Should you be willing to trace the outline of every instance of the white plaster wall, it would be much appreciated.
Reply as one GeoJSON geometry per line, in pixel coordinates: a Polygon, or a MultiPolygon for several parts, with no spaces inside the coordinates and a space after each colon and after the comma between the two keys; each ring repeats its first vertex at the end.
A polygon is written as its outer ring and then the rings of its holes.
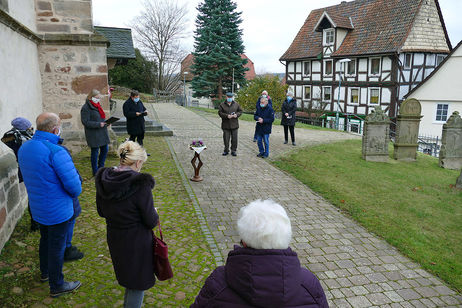
{"type": "Polygon", "coordinates": [[[19,22],[27,27],[31,30],[35,32],[36,30],[36,22],[35,1],[33,0],[8,0],[9,11],[9,15],[16,19],[19,22]]]}
{"type": "Polygon", "coordinates": [[[392,66],[392,62],[390,58],[387,57],[383,57],[382,64],[382,70],[389,70],[387,71],[391,70],[392,66]]]}
{"type": "Polygon", "coordinates": [[[35,119],[42,111],[42,96],[41,79],[38,58],[38,50],[36,44],[11,30],[0,23],[0,42],[8,42],[8,44],[0,44],[0,63],[0,131],[3,132],[11,128],[10,124],[12,119],[19,116],[29,119],[35,128],[35,119]]]}
{"type": "Polygon", "coordinates": [[[422,113],[423,117],[421,120],[419,128],[419,135],[435,136],[442,137],[442,131],[444,122],[439,122],[435,121],[437,104],[442,104],[440,103],[448,104],[448,118],[455,111],[459,111],[462,115],[462,99],[458,102],[432,101],[430,100],[420,100],[422,108],[422,113]]]}
{"type": "Polygon", "coordinates": [[[288,71],[289,73],[293,73],[294,72],[294,68],[295,68],[294,62],[289,62],[288,65],[288,71]]]}
{"type": "Polygon", "coordinates": [[[312,72],[321,72],[321,62],[319,61],[312,61],[312,72]]]}
{"type": "Polygon", "coordinates": [[[302,71],[302,62],[296,62],[296,72],[301,73],[302,71]]]}
{"type": "Polygon", "coordinates": [[[343,41],[348,33],[348,30],[344,29],[337,28],[336,30],[337,38],[336,50],[340,47],[343,42],[343,41]]]}

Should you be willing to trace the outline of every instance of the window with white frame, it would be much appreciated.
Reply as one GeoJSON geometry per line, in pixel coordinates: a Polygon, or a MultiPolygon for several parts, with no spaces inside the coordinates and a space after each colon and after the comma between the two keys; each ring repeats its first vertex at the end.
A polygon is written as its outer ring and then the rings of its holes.
{"type": "Polygon", "coordinates": [[[329,29],[324,29],[324,46],[330,46],[334,45],[335,31],[335,29],[331,28],[329,29]]]}
{"type": "Polygon", "coordinates": [[[324,76],[332,76],[333,72],[333,61],[331,60],[325,60],[324,63],[324,76]]]}
{"type": "Polygon", "coordinates": [[[331,99],[332,95],[331,96],[332,88],[329,86],[325,86],[321,89],[323,89],[323,101],[329,101],[330,103],[331,99]]]}
{"type": "Polygon", "coordinates": [[[304,99],[306,100],[310,100],[311,98],[311,86],[304,86],[304,99]]]}
{"type": "Polygon", "coordinates": [[[311,61],[305,61],[307,62],[303,62],[303,75],[305,76],[309,76],[311,73],[311,61]]]}
{"type": "Polygon", "coordinates": [[[359,88],[350,88],[350,104],[359,104],[359,88]]]}
{"type": "Polygon", "coordinates": [[[408,53],[407,52],[404,56],[404,68],[407,69],[411,68],[412,62],[412,54],[408,53]]]}
{"type": "Polygon", "coordinates": [[[347,75],[352,76],[356,75],[356,61],[355,59],[351,59],[351,61],[347,62],[346,73],[347,75]]]}
{"type": "Polygon", "coordinates": [[[380,58],[370,58],[369,74],[372,75],[379,75],[380,73],[380,58]]]}
{"type": "Polygon", "coordinates": [[[443,55],[437,55],[436,58],[436,66],[439,66],[444,59],[446,57],[443,55]]]}
{"type": "Polygon", "coordinates": [[[436,114],[436,118],[435,120],[439,122],[446,122],[448,117],[448,104],[437,104],[436,114]]]}
{"type": "Polygon", "coordinates": [[[370,88],[369,91],[369,104],[372,105],[376,105],[380,104],[380,88],[370,88]]]}

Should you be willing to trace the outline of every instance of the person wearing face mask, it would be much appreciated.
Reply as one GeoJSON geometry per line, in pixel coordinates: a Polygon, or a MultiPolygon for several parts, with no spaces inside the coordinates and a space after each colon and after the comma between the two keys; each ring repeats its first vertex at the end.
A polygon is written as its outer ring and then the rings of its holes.
{"type": "Polygon", "coordinates": [[[129,140],[134,141],[136,140],[143,147],[143,142],[145,131],[145,121],[144,116],[147,116],[148,113],[141,100],[140,101],[139,92],[135,90],[133,90],[130,95],[130,96],[124,104],[123,107],[123,113],[126,118],[126,125],[127,133],[130,135],[129,140]]]}
{"type": "Polygon", "coordinates": [[[111,168],[103,168],[99,170],[95,178],[97,211],[100,216],[106,219],[107,229],[107,242],[112,260],[116,278],[121,286],[125,287],[124,303],[123,307],[141,307],[143,301],[144,291],[154,286],[155,282],[153,263],[153,242],[152,229],[158,224],[159,218],[157,211],[154,207],[152,191],[155,184],[154,178],[149,174],[140,172],[141,168],[147,157],[146,151],[138,144],[132,141],[127,141],[119,146],[118,151],[120,162],[119,166],[111,168]]]}
{"type": "Polygon", "coordinates": [[[108,145],[110,142],[107,127],[105,120],[106,116],[104,111],[101,106],[100,101],[102,96],[98,90],[92,89],[88,95],[84,104],[81,109],[81,121],[84,127],[86,140],[88,145],[91,149],[91,162],[93,175],[95,175],[98,169],[104,167],[105,162],[108,151],[108,145]]]}
{"type": "Polygon", "coordinates": [[[238,118],[242,115],[242,110],[239,104],[233,100],[234,93],[227,92],[226,95],[227,96],[226,101],[220,104],[218,114],[222,118],[222,122],[221,127],[223,131],[224,149],[223,156],[228,155],[229,151],[229,142],[231,137],[231,156],[237,156],[238,131],[239,125],[238,118]]]}
{"type": "Polygon", "coordinates": [[[78,281],[68,282],[64,281],[62,270],[67,237],[69,228],[69,220],[73,218],[74,212],[73,199],[78,197],[82,190],[80,178],[70,155],[63,147],[58,144],[60,140],[61,125],[59,117],[53,113],[41,113],[36,120],[37,130],[31,140],[24,143],[18,151],[18,160],[22,173],[29,200],[31,211],[35,221],[39,222],[41,236],[39,250],[41,281],[49,283],[51,297],[55,297],[74,291],[82,284],[78,281]]]}
{"type": "Polygon", "coordinates": [[[260,103],[254,115],[254,119],[256,120],[257,140],[259,151],[258,157],[265,158],[269,157],[269,137],[271,133],[272,128],[272,124],[274,120],[274,111],[268,102],[268,98],[261,98],[260,103]]]}
{"type": "Polygon", "coordinates": [[[287,97],[284,101],[282,105],[281,110],[282,115],[281,124],[284,128],[284,144],[288,144],[288,130],[290,130],[292,145],[294,146],[296,145],[295,140],[294,125],[295,127],[295,119],[297,104],[296,100],[293,96],[293,93],[290,89],[287,93],[287,97]]]}
{"type": "MultiPolygon", "coordinates": [[[[260,97],[258,99],[256,103],[256,110],[260,104],[260,100],[263,98],[269,99],[268,100],[268,105],[272,107],[272,100],[267,91],[265,90],[263,90],[260,97]]],[[[257,126],[256,124],[254,135],[253,142],[257,142],[257,126]]]]}

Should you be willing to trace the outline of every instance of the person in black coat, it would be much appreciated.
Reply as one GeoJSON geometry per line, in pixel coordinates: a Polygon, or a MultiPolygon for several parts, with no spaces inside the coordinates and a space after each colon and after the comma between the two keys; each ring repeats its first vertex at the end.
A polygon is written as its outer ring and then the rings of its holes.
{"type": "Polygon", "coordinates": [[[271,134],[272,124],[274,120],[274,112],[272,108],[268,103],[268,98],[261,98],[260,104],[257,108],[256,112],[254,114],[254,118],[257,122],[256,121],[257,141],[259,152],[258,157],[265,158],[269,156],[269,135],[271,134]]]}
{"type": "Polygon", "coordinates": [[[153,205],[152,190],[155,184],[154,178],[150,174],[140,173],[141,168],[147,157],[145,150],[138,144],[132,141],[127,141],[119,146],[118,151],[120,158],[120,163],[118,167],[100,169],[95,177],[96,193],[96,201],[98,214],[106,219],[107,227],[107,241],[117,279],[120,285],[126,288],[124,299],[124,307],[141,307],[143,301],[144,291],[155,285],[155,277],[153,263],[153,239],[152,230],[158,223],[159,218],[156,210],[153,205]]]}
{"type": "Polygon", "coordinates": [[[282,105],[281,110],[282,115],[281,124],[284,128],[284,140],[285,138],[284,144],[288,144],[288,130],[290,130],[292,145],[294,146],[296,145],[295,140],[294,125],[295,127],[295,117],[297,105],[296,99],[293,96],[293,92],[289,90],[287,93],[287,97],[284,101],[282,105]]]}
{"type": "MultiPolygon", "coordinates": [[[[260,104],[261,97],[262,98],[267,98],[268,100],[268,105],[272,107],[272,100],[267,91],[265,90],[263,90],[260,97],[258,99],[256,103],[256,109],[258,109],[258,107],[260,104]]],[[[253,142],[257,142],[257,126],[256,124],[254,135],[253,142]]]]}
{"type": "Polygon", "coordinates": [[[94,176],[98,169],[104,167],[104,166],[108,151],[108,144],[111,142],[108,134],[107,126],[105,121],[106,115],[100,104],[101,95],[99,91],[94,88],[88,95],[85,102],[81,109],[81,121],[84,127],[86,140],[88,145],[91,149],[91,162],[93,174],[94,176]]]}
{"type": "Polygon", "coordinates": [[[136,140],[140,145],[143,145],[143,142],[145,130],[145,121],[144,116],[147,116],[148,113],[141,100],[140,101],[139,92],[135,90],[133,90],[130,95],[130,96],[124,104],[123,107],[123,113],[126,118],[126,124],[127,132],[130,136],[129,140],[134,141],[136,140]]]}

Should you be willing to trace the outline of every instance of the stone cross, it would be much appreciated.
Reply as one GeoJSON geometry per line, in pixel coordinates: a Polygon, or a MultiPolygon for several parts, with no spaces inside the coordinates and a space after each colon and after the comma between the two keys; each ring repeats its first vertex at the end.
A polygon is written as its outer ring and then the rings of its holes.
{"type": "Polygon", "coordinates": [[[417,156],[418,140],[419,126],[421,117],[421,105],[419,101],[413,98],[410,98],[401,103],[399,114],[397,118],[397,124],[396,139],[394,145],[394,159],[402,161],[415,161],[417,156]]]}
{"type": "Polygon", "coordinates": [[[442,140],[442,146],[439,155],[439,166],[448,169],[462,169],[462,120],[459,114],[456,110],[449,118],[447,122],[443,125],[442,140]]]}
{"type": "Polygon", "coordinates": [[[388,117],[380,107],[376,106],[375,108],[366,118],[365,126],[362,141],[362,158],[367,161],[382,162],[388,162],[389,156],[388,149],[389,141],[389,127],[390,121],[388,117]]]}

